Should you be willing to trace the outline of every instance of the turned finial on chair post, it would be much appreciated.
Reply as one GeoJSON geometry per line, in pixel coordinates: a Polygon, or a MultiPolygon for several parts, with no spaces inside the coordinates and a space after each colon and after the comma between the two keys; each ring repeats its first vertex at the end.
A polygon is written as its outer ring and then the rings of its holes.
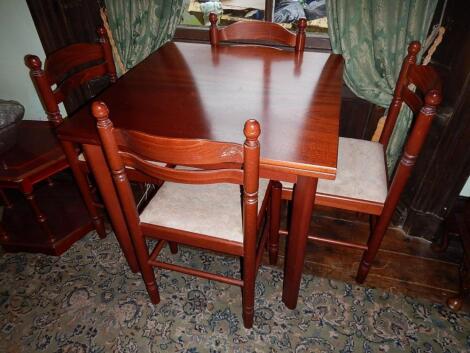
{"type": "Polygon", "coordinates": [[[112,127],[112,123],[109,119],[109,110],[107,106],[104,102],[100,101],[95,101],[94,103],[93,101],[91,108],[92,114],[96,119],[98,128],[107,128],[112,127]]]}
{"type": "Polygon", "coordinates": [[[118,148],[113,130],[113,124],[109,117],[109,110],[106,104],[101,101],[96,101],[92,103],[91,109],[92,115],[97,119],[97,130],[110,167],[112,171],[113,178],[116,182],[120,183],[125,181],[126,177],[122,160],[119,156],[118,152],[118,148]]]}
{"type": "Polygon", "coordinates": [[[60,111],[53,92],[50,86],[47,78],[45,73],[42,68],[42,63],[40,59],[35,55],[28,54],[30,55],[26,55],[25,60],[26,65],[30,70],[31,77],[36,88],[39,92],[39,97],[40,97],[48,118],[48,119],[54,127],[60,125],[63,121],[60,111]]]}
{"type": "Polygon", "coordinates": [[[219,44],[218,32],[217,23],[218,16],[214,13],[210,13],[209,16],[209,20],[211,24],[209,34],[210,32],[210,41],[212,46],[215,46],[219,44]]]}
{"type": "Polygon", "coordinates": [[[244,129],[244,134],[246,138],[244,145],[244,163],[245,179],[244,184],[245,188],[244,192],[244,196],[249,203],[257,202],[257,193],[259,181],[259,169],[260,147],[258,139],[260,135],[261,131],[258,121],[254,119],[250,119],[245,122],[244,129]]]}
{"type": "Polygon", "coordinates": [[[304,50],[305,45],[306,35],[305,31],[307,24],[307,22],[305,18],[301,18],[298,22],[298,28],[296,40],[295,50],[296,52],[300,52],[304,50]]]}

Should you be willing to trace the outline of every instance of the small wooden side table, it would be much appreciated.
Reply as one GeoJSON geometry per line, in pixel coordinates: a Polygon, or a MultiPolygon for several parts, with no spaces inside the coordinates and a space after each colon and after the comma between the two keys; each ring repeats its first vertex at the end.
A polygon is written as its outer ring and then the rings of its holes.
{"type": "Polygon", "coordinates": [[[464,305],[466,309],[470,308],[470,199],[466,198],[458,198],[449,214],[444,220],[442,237],[432,244],[432,249],[436,252],[443,252],[447,250],[450,242],[451,235],[457,235],[462,245],[462,256],[459,271],[459,291],[456,296],[450,297],[447,301],[448,307],[456,311],[460,310],[464,305]]]}
{"type": "Polygon", "coordinates": [[[48,122],[44,121],[23,121],[20,126],[16,145],[10,150],[0,155],[0,196],[5,206],[0,226],[0,243],[5,251],[14,252],[20,251],[33,252],[39,252],[51,255],[60,255],[65,251],[75,242],[94,228],[92,221],[83,202],[80,194],[72,179],[53,182],[50,177],[65,169],[69,166],[63,151],[48,122]],[[13,192],[6,193],[5,189],[15,189],[20,190],[24,197],[19,197],[13,192]],[[47,185],[40,185],[33,191],[33,187],[40,182],[48,179],[47,185]]]}
{"type": "Polygon", "coordinates": [[[460,288],[457,296],[448,299],[447,303],[450,308],[454,310],[460,310],[462,307],[466,298],[470,300],[470,200],[467,200],[464,205],[463,209],[453,215],[453,220],[455,223],[456,229],[460,237],[461,243],[462,241],[463,253],[462,260],[460,266],[460,288]]]}

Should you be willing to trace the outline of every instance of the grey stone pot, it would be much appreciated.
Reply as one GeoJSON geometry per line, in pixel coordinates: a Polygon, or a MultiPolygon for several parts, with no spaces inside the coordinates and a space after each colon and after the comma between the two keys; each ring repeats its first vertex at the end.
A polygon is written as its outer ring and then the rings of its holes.
{"type": "Polygon", "coordinates": [[[15,145],[20,121],[24,118],[24,108],[19,102],[13,101],[4,100],[0,100],[0,154],[5,152],[15,145]]]}

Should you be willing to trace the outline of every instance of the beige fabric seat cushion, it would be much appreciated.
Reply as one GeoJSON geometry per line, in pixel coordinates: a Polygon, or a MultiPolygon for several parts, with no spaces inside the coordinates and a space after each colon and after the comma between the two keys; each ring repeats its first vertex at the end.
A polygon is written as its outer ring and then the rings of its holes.
{"type": "MultiPolygon", "coordinates": [[[[335,180],[331,180],[319,179],[317,190],[318,193],[354,199],[365,200],[380,203],[384,203],[387,196],[387,180],[383,146],[377,142],[341,137],[339,139],[337,172],[335,180]]],[[[292,188],[292,183],[287,183],[283,182],[283,187],[292,188]]]]}
{"type": "MultiPolygon", "coordinates": [[[[140,215],[141,222],[202,234],[231,241],[243,243],[243,235],[240,186],[235,184],[216,184],[200,185],[165,182],[154,197],[140,215]]],[[[269,180],[260,179],[259,186],[259,194],[258,211],[260,209],[266,193],[269,180]]]]}
{"type": "Polygon", "coordinates": [[[78,160],[82,162],[85,162],[86,160],[83,152],[78,155],[78,160]]]}

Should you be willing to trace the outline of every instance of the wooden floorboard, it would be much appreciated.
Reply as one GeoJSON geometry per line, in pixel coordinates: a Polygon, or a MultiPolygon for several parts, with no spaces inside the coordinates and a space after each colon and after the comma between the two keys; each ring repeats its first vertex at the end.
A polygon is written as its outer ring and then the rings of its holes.
{"type": "MultiPolygon", "coordinates": [[[[455,295],[458,290],[458,274],[461,250],[457,241],[450,244],[448,251],[441,253],[435,253],[430,246],[430,242],[420,238],[408,237],[398,228],[391,228],[387,232],[375,262],[364,285],[373,288],[379,288],[413,297],[422,298],[438,303],[444,304],[448,297],[455,295]]],[[[305,259],[304,272],[322,277],[335,279],[354,284],[354,279],[363,251],[316,242],[309,242],[305,259]]],[[[331,209],[318,207],[315,211],[315,215],[312,219],[310,232],[316,235],[327,236],[328,238],[366,243],[369,232],[368,217],[350,212],[341,212],[331,209]]],[[[281,243],[279,267],[283,268],[285,237],[281,237],[281,243]]],[[[468,310],[470,306],[467,302],[463,310],[468,310]]],[[[286,220],[286,214],[284,209],[283,215],[286,220]]],[[[285,220],[282,227],[286,227],[285,220]]]]}

